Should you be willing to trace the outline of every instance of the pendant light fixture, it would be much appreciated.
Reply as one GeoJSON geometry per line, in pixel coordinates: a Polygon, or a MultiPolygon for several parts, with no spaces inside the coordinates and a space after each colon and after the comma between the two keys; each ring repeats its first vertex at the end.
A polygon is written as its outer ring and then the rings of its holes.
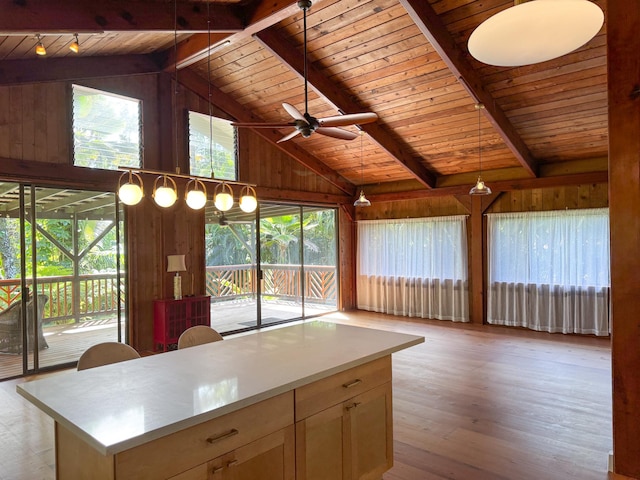
{"type": "Polygon", "coordinates": [[[175,181],[167,175],[162,175],[157,177],[154,183],[153,196],[155,203],[162,208],[167,208],[172,206],[177,201],[177,187],[175,181]],[[158,181],[162,181],[162,185],[158,186],[158,181]]]}
{"type": "Polygon", "coordinates": [[[118,184],[118,198],[126,205],[132,206],[139,203],[143,197],[143,182],[141,176],[129,170],[127,180],[123,185],[122,181],[125,176],[127,176],[127,172],[125,172],[120,176],[118,184]]]}
{"type": "Polygon", "coordinates": [[[513,67],[539,63],[562,56],[575,50],[590,41],[600,30],[604,21],[604,15],[599,6],[588,0],[515,0],[514,5],[492,16],[477,27],[470,36],[468,42],[469,53],[478,60],[489,65],[513,67]]]}
{"type": "MultiPolygon", "coordinates": [[[[360,153],[361,175],[361,185],[365,184],[364,183],[364,174],[363,151],[363,141],[364,131],[360,129],[359,131],[361,140],[360,143],[360,153]]],[[[359,197],[354,203],[354,206],[359,207],[367,207],[371,205],[371,203],[366,197],[363,189],[361,189],[359,197]]]]}
{"type": "Polygon", "coordinates": [[[476,183],[469,192],[470,195],[489,195],[492,193],[491,189],[487,186],[482,179],[482,170],[481,147],[481,110],[484,109],[484,105],[479,103],[474,106],[478,112],[478,147],[479,169],[479,173],[478,178],[476,183]]]}
{"type": "Polygon", "coordinates": [[[246,186],[242,188],[241,193],[239,204],[240,209],[246,213],[250,213],[256,210],[257,206],[257,202],[255,189],[250,186],[246,186]]]}
{"type": "Polygon", "coordinates": [[[187,204],[190,208],[194,210],[198,210],[202,209],[205,205],[207,200],[206,189],[205,185],[200,179],[193,178],[188,181],[186,187],[185,200],[187,204]]]}

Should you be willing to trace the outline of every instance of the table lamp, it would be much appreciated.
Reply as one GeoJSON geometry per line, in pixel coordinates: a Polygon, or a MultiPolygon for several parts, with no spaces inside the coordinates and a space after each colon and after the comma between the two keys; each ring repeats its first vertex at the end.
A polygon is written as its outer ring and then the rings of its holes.
{"type": "Polygon", "coordinates": [[[167,272],[176,272],[173,285],[174,287],[174,299],[178,300],[182,298],[182,287],[181,278],[178,272],[186,271],[185,259],[185,255],[167,255],[168,263],[167,272]]]}

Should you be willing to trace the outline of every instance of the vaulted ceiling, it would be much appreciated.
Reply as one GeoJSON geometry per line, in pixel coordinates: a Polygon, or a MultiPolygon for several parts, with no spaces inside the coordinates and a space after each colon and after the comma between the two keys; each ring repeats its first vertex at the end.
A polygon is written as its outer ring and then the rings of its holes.
{"type": "MultiPolygon", "coordinates": [[[[514,68],[487,66],[470,57],[466,45],[472,30],[490,16],[513,5],[510,0],[315,0],[307,15],[309,112],[317,118],[372,110],[379,115],[377,122],[361,126],[367,135],[349,142],[316,134],[276,143],[293,129],[258,129],[254,131],[351,196],[361,184],[384,199],[405,198],[412,193],[463,194],[475,181],[481,164],[483,177],[495,190],[560,184],[603,182],[607,174],[607,103],[606,26],[585,46],[560,58],[535,65],[514,68]],[[478,116],[477,102],[485,106],[478,116]]],[[[222,0],[207,2],[135,0],[96,0],[91,2],[31,0],[27,2],[0,0],[0,85],[113,75],[129,75],[159,71],[178,73],[178,82],[202,95],[208,95],[210,78],[213,102],[238,122],[286,122],[292,120],[281,106],[284,101],[304,111],[302,12],[294,0],[222,0]],[[35,35],[40,33],[48,52],[46,58],[34,58],[35,35]],[[77,56],[67,49],[78,31],[81,49],[77,56]]],[[[605,0],[595,2],[607,13],[605,0]]]]}

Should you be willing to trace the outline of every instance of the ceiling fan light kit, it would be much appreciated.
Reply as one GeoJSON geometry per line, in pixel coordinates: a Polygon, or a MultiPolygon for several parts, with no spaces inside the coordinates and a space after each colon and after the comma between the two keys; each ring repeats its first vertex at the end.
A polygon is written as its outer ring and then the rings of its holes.
{"type": "Polygon", "coordinates": [[[515,5],[504,10],[486,20],[473,31],[468,42],[469,53],[478,60],[489,65],[509,67],[521,66],[544,62],[567,54],[581,47],[593,38],[600,30],[604,21],[604,15],[600,7],[588,0],[516,0],[515,5]]]}

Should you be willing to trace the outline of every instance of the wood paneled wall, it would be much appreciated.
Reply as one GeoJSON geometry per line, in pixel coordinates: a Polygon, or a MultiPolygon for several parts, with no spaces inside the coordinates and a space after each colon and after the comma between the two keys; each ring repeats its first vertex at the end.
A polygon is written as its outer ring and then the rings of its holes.
{"type": "MultiPolygon", "coordinates": [[[[187,271],[183,275],[183,294],[203,294],[205,289],[204,254],[204,214],[190,210],[181,202],[166,210],[156,206],[148,194],[152,191],[154,176],[144,176],[146,198],[136,207],[126,207],[129,269],[130,333],[131,345],[140,350],[151,350],[153,346],[153,299],[171,298],[173,291],[172,275],[166,272],[166,256],[172,254],[186,254],[187,271]]],[[[60,165],[54,169],[47,169],[47,183],[83,188],[88,174],[92,179],[91,184],[96,186],[96,171],[72,167],[72,102],[70,81],[0,87],[0,158],[28,164],[35,162],[60,165]]],[[[85,80],[78,84],[142,100],[143,112],[144,168],[174,172],[177,166],[184,172],[188,172],[188,146],[186,113],[189,109],[203,113],[209,113],[208,101],[180,87],[176,90],[170,74],[160,74],[85,80]]],[[[299,199],[304,202],[305,192],[339,195],[340,191],[247,129],[239,132],[239,180],[276,190],[300,191],[299,199]]],[[[43,168],[34,163],[34,169],[26,169],[24,178],[16,178],[17,167],[0,164],[0,172],[13,180],[32,181],[43,168]]],[[[118,187],[115,172],[104,172],[105,181],[101,188],[113,191],[118,187]]],[[[353,259],[351,240],[342,238],[340,248],[343,259],[353,259]]],[[[341,264],[341,272],[350,286],[352,270],[341,264]]],[[[225,116],[213,105],[213,115],[225,116]]],[[[341,214],[341,229],[347,230],[341,214]]],[[[179,181],[179,191],[185,189],[179,181]]]]}
{"type": "Polygon", "coordinates": [[[608,207],[608,184],[590,184],[540,189],[511,191],[502,193],[487,210],[488,213],[497,213],[527,211],[541,211],[608,207]]]}

